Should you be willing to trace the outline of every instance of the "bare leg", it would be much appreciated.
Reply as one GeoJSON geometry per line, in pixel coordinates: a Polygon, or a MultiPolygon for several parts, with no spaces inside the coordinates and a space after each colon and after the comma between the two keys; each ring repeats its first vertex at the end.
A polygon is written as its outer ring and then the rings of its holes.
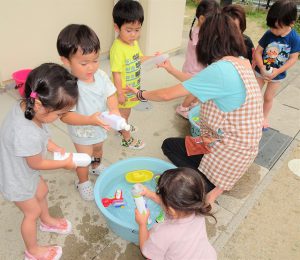
{"type": "MultiPolygon", "coordinates": [[[[36,224],[37,220],[42,214],[43,209],[36,195],[34,198],[25,201],[15,202],[16,206],[23,212],[24,216],[21,226],[21,232],[27,251],[31,254],[35,256],[41,256],[48,251],[49,247],[41,246],[37,245],[37,235],[36,224]]],[[[40,182],[38,188],[39,192],[47,194],[47,190],[44,192],[44,183],[40,182]]],[[[44,212],[46,215],[48,214],[44,212]]]]}
{"type": "MultiPolygon", "coordinates": [[[[76,170],[77,175],[79,180],[79,184],[83,183],[87,181],[88,181],[88,176],[89,172],[88,167],[77,167],[76,170]]],[[[77,152],[82,153],[86,153],[92,156],[93,152],[93,146],[91,145],[84,145],[74,144],[75,147],[77,152]]]]}
{"type": "MultiPolygon", "coordinates": [[[[129,117],[131,112],[131,108],[120,108],[119,110],[122,117],[128,122],[129,117]]],[[[130,131],[123,130],[119,131],[121,132],[123,139],[127,141],[129,140],[131,136],[130,131]]]]}
{"type": "Polygon", "coordinates": [[[48,187],[46,183],[43,179],[42,176],[36,193],[36,197],[40,206],[41,210],[40,219],[43,223],[52,226],[64,226],[66,223],[63,222],[63,219],[57,218],[50,216],[49,211],[47,197],[48,191],[48,187]]]}
{"type": "MultiPolygon", "coordinates": [[[[126,119],[127,123],[131,112],[131,108],[120,108],[119,110],[122,117],[126,119]]],[[[135,139],[133,139],[133,141],[131,143],[132,146],[140,147],[137,149],[139,149],[143,148],[145,144],[141,140],[135,139]]],[[[130,131],[122,130],[120,132],[124,140],[128,142],[130,140],[131,136],[131,135],[130,131]]]]}
{"type": "Polygon", "coordinates": [[[220,196],[223,192],[224,190],[221,189],[217,187],[216,187],[208,193],[207,194],[206,198],[206,202],[212,205],[214,203],[218,196],[220,196]]]}
{"type": "MultiPolygon", "coordinates": [[[[93,155],[91,155],[95,158],[98,158],[102,159],[103,153],[103,142],[95,144],[93,146],[93,155]]],[[[100,165],[101,161],[99,162],[95,162],[92,164],[92,168],[94,169],[98,167],[100,165]]]]}
{"type": "Polygon", "coordinates": [[[268,82],[265,93],[264,92],[264,97],[263,112],[264,116],[263,127],[269,127],[268,117],[271,110],[273,104],[273,100],[275,96],[276,92],[276,90],[280,87],[280,83],[278,82],[268,82]]]}

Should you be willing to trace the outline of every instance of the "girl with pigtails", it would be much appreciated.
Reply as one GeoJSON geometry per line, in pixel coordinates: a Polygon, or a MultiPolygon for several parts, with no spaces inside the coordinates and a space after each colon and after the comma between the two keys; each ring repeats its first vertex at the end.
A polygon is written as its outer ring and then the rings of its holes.
{"type": "Polygon", "coordinates": [[[60,259],[63,249],[59,246],[40,246],[37,242],[37,235],[36,224],[38,219],[40,220],[39,227],[41,231],[52,232],[60,234],[67,234],[71,232],[71,224],[66,218],[54,218],[49,214],[47,198],[48,188],[46,183],[39,173],[40,170],[47,170],[63,168],[66,169],[71,169],[75,168],[71,155],[63,161],[46,159],[46,152],[60,152],[64,153],[65,149],[55,144],[50,138],[49,130],[47,124],[52,122],[59,118],[76,104],[78,97],[77,79],[61,66],[51,63],[46,63],[32,70],[27,79],[25,85],[25,97],[15,105],[5,118],[0,129],[0,191],[5,199],[14,203],[23,212],[23,219],[21,225],[21,233],[26,247],[25,254],[25,260],[35,260],[40,259],[55,260],[60,259]]]}
{"type": "MultiPolygon", "coordinates": [[[[169,60],[168,60],[157,67],[162,67],[166,69],[166,71],[172,75],[181,82],[190,78],[194,75],[198,73],[205,68],[206,64],[199,63],[197,59],[196,52],[196,46],[198,42],[199,35],[199,31],[202,25],[207,17],[220,11],[219,4],[214,0],[203,0],[197,5],[195,16],[191,25],[188,44],[186,52],[185,61],[183,65],[182,71],[178,70],[172,66],[169,60]]],[[[185,98],[181,104],[176,107],[176,113],[184,118],[188,119],[188,114],[191,109],[195,106],[199,104],[198,100],[194,95],[190,94],[185,97],[185,98]]]]}

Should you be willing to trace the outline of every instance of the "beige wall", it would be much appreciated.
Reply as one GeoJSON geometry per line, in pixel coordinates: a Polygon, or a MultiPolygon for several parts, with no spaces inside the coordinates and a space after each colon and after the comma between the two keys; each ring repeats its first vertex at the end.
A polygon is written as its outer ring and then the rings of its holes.
{"type": "MultiPolygon", "coordinates": [[[[56,40],[59,32],[62,28],[71,23],[79,23],[86,24],[95,30],[100,39],[102,56],[106,56],[114,38],[113,24],[111,16],[114,0],[0,0],[0,34],[1,38],[0,43],[0,81],[10,79],[12,72],[24,68],[33,68],[44,62],[60,62],[56,49],[56,40]]],[[[140,46],[146,55],[151,55],[156,51],[164,52],[181,47],[181,40],[185,0],[139,0],[145,9],[145,21],[142,31],[142,36],[140,40],[140,46]]]]}
{"type": "Polygon", "coordinates": [[[62,28],[71,23],[79,23],[86,24],[95,30],[100,39],[101,47],[101,52],[107,52],[114,37],[111,12],[113,7],[113,0],[0,0],[0,33],[1,37],[0,46],[0,72],[3,80],[10,79],[12,72],[22,68],[32,68],[44,62],[60,62],[56,49],[56,41],[58,34],[62,28]]]}
{"type": "Polygon", "coordinates": [[[145,18],[141,35],[140,44],[143,49],[145,55],[152,55],[159,50],[161,52],[172,51],[181,47],[182,39],[183,24],[186,0],[140,0],[140,2],[143,6],[145,10],[145,18]]]}

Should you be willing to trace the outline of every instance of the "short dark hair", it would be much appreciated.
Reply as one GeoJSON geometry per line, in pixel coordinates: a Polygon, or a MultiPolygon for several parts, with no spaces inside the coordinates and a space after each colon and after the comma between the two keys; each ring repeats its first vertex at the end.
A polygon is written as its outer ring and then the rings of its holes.
{"type": "Polygon", "coordinates": [[[32,120],[35,114],[34,107],[35,102],[36,98],[41,102],[42,106],[51,111],[56,111],[61,110],[65,108],[71,108],[77,103],[78,97],[78,93],[77,78],[69,73],[65,68],[57,64],[53,63],[44,63],[31,71],[26,80],[25,87],[25,97],[24,97],[26,104],[25,113],[25,118],[32,120]],[[36,93],[37,97],[31,97],[32,92],[36,93]]]}
{"type": "Polygon", "coordinates": [[[196,9],[196,11],[195,18],[194,18],[190,29],[189,36],[190,40],[192,40],[192,29],[195,22],[201,15],[205,17],[219,11],[220,6],[219,5],[215,0],[201,0],[196,9]]]}
{"type": "Polygon", "coordinates": [[[60,56],[68,59],[77,52],[78,48],[82,49],[83,54],[98,53],[100,49],[100,42],[98,37],[94,31],[86,25],[78,24],[70,24],[63,29],[59,34],[57,40],[57,49],[60,56]]]}
{"type": "Polygon", "coordinates": [[[204,183],[200,174],[195,170],[190,168],[180,167],[179,168],[171,169],[165,171],[160,177],[158,181],[157,188],[156,192],[161,199],[163,204],[166,208],[170,207],[177,211],[186,215],[193,214],[191,213],[213,216],[209,213],[212,207],[208,204],[206,204],[206,199],[205,188],[204,183]]]}
{"type": "Polygon", "coordinates": [[[244,8],[242,6],[233,4],[234,5],[229,5],[224,7],[222,12],[227,14],[235,20],[236,19],[238,20],[240,25],[240,29],[242,33],[246,30],[246,16],[244,8]]]}
{"type": "Polygon", "coordinates": [[[116,3],[116,4],[113,9],[112,13],[114,22],[120,29],[123,24],[128,23],[132,23],[139,22],[142,26],[144,19],[144,13],[143,8],[139,2],[138,1],[130,0],[121,0],[116,3]]]}
{"type": "Polygon", "coordinates": [[[282,26],[288,26],[295,22],[297,19],[297,6],[295,2],[296,1],[286,0],[278,0],[271,6],[268,12],[266,19],[268,27],[273,28],[277,28],[277,25],[282,26]]]}
{"type": "Polygon", "coordinates": [[[235,24],[233,20],[229,15],[217,13],[208,17],[207,17],[200,29],[199,34],[199,39],[196,48],[197,59],[201,64],[208,65],[226,56],[232,56],[237,57],[241,56],[246,57],[246,48],[242,34],[235,24]]]}

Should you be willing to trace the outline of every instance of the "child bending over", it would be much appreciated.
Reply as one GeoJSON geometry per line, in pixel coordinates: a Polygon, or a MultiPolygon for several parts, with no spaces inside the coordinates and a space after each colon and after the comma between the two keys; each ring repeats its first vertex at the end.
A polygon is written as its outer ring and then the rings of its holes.
{"type": "Polygon", "coordinates": [[[156,192],[151,191],[144,187],[143,195],[151,199],[162,206],[166,216],[165,221],[154,225],[151,230],[147,230],[147,220],[149,216],[149,211],[144,215],[140,214],[138,210],[135,210],[136,221],[139,226],[139,240],[141,251],[146,258],[153,259],[185,259],[212,260],[217,259],[216,253],[214,249],[211,245],[207,237],[205,222],[205,216],[212,216],[210,212],[211,206],[205,203],[205,193],[204,184],[199,173],[192,169],[183,167],[165,171],[160,177],[157,186],[156,192]]]}
{"type": "Polygon", "coordinates": [[[61,66],[51,63],[43,64],[30,72],[25,84],[25,97],[14,106],[4,120],[0,132],[0,191],[6,199],[13,202],[21,210],[24,215],[21,227],[21,233],[26,247],[25,254],[25,260],[40,259],[55,260],[60,259],[63,249],[59,246],[40,246],[37,242],[37,232],[36,228],[37,220],[40,220],[39,230],[61,234],[67,234],[71,232],[71,223],[65,218],[60,219],[50,216],[47,201],[48,188],[47,184],[40,175],[40,170],[47,170],[63,168],[68,169],[75,168],[71,155],[64,160],[49,160],[45,158],[47,151],[64,153],[65,149],[56,145],[50,138],[49,128],[47,124],[52,122],[59,118],[76,104],[78,96],[77,79],[61,66]]]}
{"type": "Polygon", "coordinates": [[[78,78],[78,84],[79,96],[78,101],[74,110],[65,114],[62,118],[62,121],[68,124],[68,130],[77,151],[81,153],[86,153],[93,157],[92,167],[80,167],[76,168],[78,179],[75,184],[81,196],[85,200],[94,200],[93,190],[93,186],[88,177],[89,172],[98,175],[105,168],[101,162],[103,154],[103,143],[107,136],[106,130],[109,128],[99,118],[100,112],[104,112],[108,109],[111,113],[119,115],[117,99],[115,95],[116,89],[105,72],[99,69],[99,61],[100,41],[96,34],[92,29],[85,25],[71,24],[64,28],[60,33],[57,40],[57,49],[63,63],[70,69],[72,74],[78,78]]]}

